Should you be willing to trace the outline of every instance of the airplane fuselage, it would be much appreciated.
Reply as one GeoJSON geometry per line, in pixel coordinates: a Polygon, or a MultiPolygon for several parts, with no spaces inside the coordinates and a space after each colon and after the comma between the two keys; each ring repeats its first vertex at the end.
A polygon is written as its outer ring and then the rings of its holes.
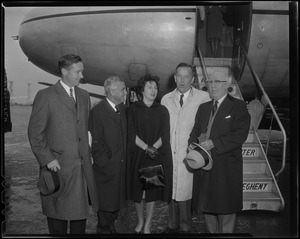
{"type": "MultiPolygon", "coordinates": [[[[175,85],[173,76],[176,66],[181,62],[193,64],[195,53],[195,48],[199,17],[196,10],[196,6],[176,6],[156,7],[148,6],[144,7],[53,7],[37,8],[28,13],[21,25],[19,31],[19,42],[23,51],[31,62],[40,68],[52,74],[59,76],[57,62],[60,56],[71,53],[81,55],[85,67],[83,83],[102,85],[108,76],[115,73],[120,75],[125,79],[127,87],[134,87],[142,75],[149,73],[160,77],[160,96],[174,89],[175,85]]],[[[235,14],[234,37],[239,37],[247,49],[249,57],[267,91],[272,95],[288,96],[289,76],[288,68],[289,64],[288,53],[288,14],[286,2],[254,2],[235,6],[235,14]]],[[[245,94],[253,94],[254,85],[249,70],[241,60],[242,76],[240,80],[241,91],[245,94]]],[[[232,58],[237,58],[236,50],[233,45],[232,58]]]]}

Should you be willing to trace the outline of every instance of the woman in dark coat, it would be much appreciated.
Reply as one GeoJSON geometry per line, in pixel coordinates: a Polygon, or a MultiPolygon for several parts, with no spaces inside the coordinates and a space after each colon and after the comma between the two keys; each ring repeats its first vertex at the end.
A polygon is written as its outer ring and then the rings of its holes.
{"type": "Polygon", "coordinates": [[[172,163],[170,143],[170,133],[169,114],[167,108],[156,102],[155,102],[158,92],[158,84],[159,78],[151,75],[145,75],[140,80],[137,85],[138,94],[142,100],[136,102],[129,106],[127,114],[128,118],[128,153],[126,171],[127,185],[126,189],[127,193],[127,199],[134,201],[138,219],[138,223],[135,229],[135,233],[142,233],[142,228],[144,233],[150,233],[151,223],[153,213],[156,201],[170,202],[172,194],[172,163]],[[142,191],[142,184],[139,180],[138,169],[156,164],[162,164],[165,175],[165,186],[142,191]],[[146,213],[145,224],[143,212],[144,208],[143,199],[146,205],[146,213]]]}

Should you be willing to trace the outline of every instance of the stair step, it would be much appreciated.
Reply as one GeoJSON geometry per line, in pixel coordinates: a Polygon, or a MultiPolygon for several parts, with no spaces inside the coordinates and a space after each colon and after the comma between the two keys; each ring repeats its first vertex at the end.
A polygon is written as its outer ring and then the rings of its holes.
{"type": "Polygon", "coordinates": [[[283,210],[284,208],[284,202],[282,198],[279,195],[276,189],[276,192],[272,191],[243,191],[243,209],[241,210],[265,210],[276,211],[278,212],[283,210]]]}
{"type": "Polygon", "coordinates": [[[259,143],[253,142],[251,142],[247,143],[245,142],[242,147],[244,148],[249,147],[259,147],[259,143]]]}
{"type": "MultiPolygon", "coordinates": [[[[206,66],[206,68],[207,74],[211,74],[214,71],[225,72],[223,73],[227,74],[229,73],[229,69],[228,66],[206,66]]],[[[195,68],[197,69],[196,70],[199,77],[201,77],[205,74],[202,72],[202,68],[203,67],[199,66],[195,68]]]]}
{"type": "Polygon", "coordinates": [[[260,155],[260,148],[258,147],[250,147],[250,146],[246,148],[244,146],[242,149],[242,156],[246,158],[255,158],[253,157],[258,158],[260,155]]]}
{"type": "MultiPolygon", "coordinates": [[[[232,58],[203,58],[206,67],[213,66],[223,66],[230,67],[232,64],[232,58]]],[[[196,57],[194,59],[194,65],[199,66],[201,66],[200,62],[200,58],[196,57]]]]}
{"type": "Polygon", "coordinates": [[[246,157],[242,159],[244,160],[243,161],[244,165],[246,163],[264,163],[267,162],[263,159],[259,157],[254,157],[248,158],[250,157],[246,157]]]}
{"type": "Polygon", "coordinates": [[[280,197],[275,194],[271,192],[258,193],[254,193],[244,192],[243,195],[243,209],[241,210],[261,210],[280,211],[284,209],[283,203],[280,198],[280,197]]]}
{"type": "Polygon", "coordinates": [[[243,174],[243,192],[249,192],[253,193],[260,192],[260,193],[265,192],[272,192],[274,188],[274,183],[272,177],[267,175],[267,174],[262,173],[260,174],[243,174]]]}
{"type": "Polygon", "coordinates": [[[272,192],[243,192],[243,200],[246,201],[253,201],[257,200],[264,201],[280,201],[280,197],[279,196],[272,192]]]}
{"type": "Polygon", "coordinates": [[[243,207],[242,211],[251,210],[263,210],[279,212],[283,211],[284,207],[282,202],[280,201],[260,201],[256,202],[248,201],[243,201],[243,207]]]}
{"type": "Polygon", "coordinates": [[[265,173],[266,171],[267,166],[266,161],[259,158],[244,158],[243,161],[243,173],[246,174],[253,173],[251,174],[261,173],[265,173]]]}
{"type": "Polygon", "coordinates": [[[261,149],[259,144],[257,143],[252,142],[250,143],[244,143],[242,146],[242,153],[243,157],[250,158],[248,157],[252,158],[254,157],[258,158],[256,157],[261,157],[261,149]]]}
{"type": "Polygon", "coordinates": [[[267,181],[272,179],[272,177],[264,173],[244,173],[243,176],[244,180],[251,181],[255,180],[256,181],[267,181]]]}

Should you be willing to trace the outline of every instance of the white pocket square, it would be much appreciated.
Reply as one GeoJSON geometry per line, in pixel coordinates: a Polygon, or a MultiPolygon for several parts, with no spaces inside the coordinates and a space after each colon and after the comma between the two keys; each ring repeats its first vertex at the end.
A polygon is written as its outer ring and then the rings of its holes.
{"type": "Polygon", "coordinates": [[[229,115],[224,118],[227,119],[231,118],[231,115],[229,115]]]}

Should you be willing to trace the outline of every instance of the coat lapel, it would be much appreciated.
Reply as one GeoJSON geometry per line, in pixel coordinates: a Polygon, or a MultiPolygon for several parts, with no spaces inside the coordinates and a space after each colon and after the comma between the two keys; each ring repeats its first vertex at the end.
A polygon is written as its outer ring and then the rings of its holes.
{"type": "Polygon", "coordinates": [[[84,109],[84,104],[83,106],[84,102],[82,92],[77,88],[79,87],[74,87],[75,91],[76,100],[76,104],[77,114],[82,110],[80,109],[84,109]]]}
{"type": "Polygon", "coordinates": [[[172,98],[173,105],[178,109],[181,108],[177,97],[176,96],[176,89],[175,89],[170,96],[170,98],[172,98]]]}
{"type": "Polygon", "coordinates": [[[105,100],[104,105],[105,106],[105,110],[106,110],[110,117],[117,121],[121,120],[119,118],[119,116],[108,102],[106,98],[105,100]]]}
{"type": "Polygon", "coordinates": [[[222,103],[219,108],[215,116],[215,118],[212,126],[212,130],[211,134],[214,134],[214,132],[218,132],[219,131],[219,127],[222,127],[222,121],[226,119],[224,118],[229,114],[232,107],[232,100],[227,96],[222,103]]]}
{"type": "Polygon", "coordinates": [[[59,81],[54,85],[54,86],[57,93],[58,93],[59,97],[60,100],[71,110],[75,113],[76,113],[76,108],[74,104],[69,97],[69,95],[68,94],[59,81]]]}
{"type": "Polygon", "coordinates": [[[204,120],[206,126],[205,127],[207,128],[210,118],[212,106],[213,105],[213,101],[212,99],[209,103],[209,104],[206,105],[205,111],[206,113],[202,115],[201,116],[201,117],[205,117],[204,120]]]}

